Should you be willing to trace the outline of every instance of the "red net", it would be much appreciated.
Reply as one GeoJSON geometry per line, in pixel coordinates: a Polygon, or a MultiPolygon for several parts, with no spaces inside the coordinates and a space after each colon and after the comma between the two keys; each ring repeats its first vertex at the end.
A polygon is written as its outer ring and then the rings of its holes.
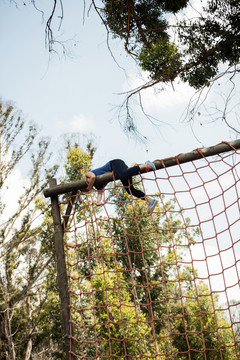
{"type": "MultiPolygon", "coordinates": [[[[135,185],[156,199],[158,203],[153,212],[149,212],[145,201],[135,199],[127,194],[120,182],[112,182],[105,188],[103,205],[95,206],[96,194],[92,193],[88,195],[81,193],[70,198],[72,210],[64,230],[71,316],[69,337],[71,341],[70,360],[72,355],[79,359],[221,359],[238,359],[240,355],[240,289],[239,285],[240,269],[240,218],[239,195],[240,153],[234,150],[231,152],[182,164],[136,177],[135,185]]],[[[62,201],[60,208],[64,211],[65,205],[62,201]]]]}

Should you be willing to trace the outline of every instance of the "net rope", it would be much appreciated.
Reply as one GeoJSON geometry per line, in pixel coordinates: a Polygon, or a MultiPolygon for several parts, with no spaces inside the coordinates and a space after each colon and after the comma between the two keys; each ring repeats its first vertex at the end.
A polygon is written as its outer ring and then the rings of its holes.
{"type": "Polygon", "coordinates": [[[118,180],[108,184],[104,192],[104,200],[101,206],[96,206],[96,194],[77,193],[69,198],[63,197],[59,201],[62,217],[69,201],[72,208],[67,224],[64,228],[66,260],[69,290],[70,310],[69,336],[71,347],[68,358],[85,359],[219,359],[240,359],[240,207],[239,203],[240,185],[240,152],[232,147],[232,151],[207,158],[198,150],[202,155],[202,159],[166,168],[163,163],[163,169],[135,177],[135,186],[140,188],[147,194],[159,201],[153,212],[149,212],[146,202],[128,195],[118,180]]]}

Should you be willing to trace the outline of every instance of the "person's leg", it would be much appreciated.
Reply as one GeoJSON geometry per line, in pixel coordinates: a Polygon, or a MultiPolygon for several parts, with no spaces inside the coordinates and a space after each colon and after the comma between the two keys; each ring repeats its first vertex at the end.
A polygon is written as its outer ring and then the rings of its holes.
{"type": "Polygon", "coordinates": [[[98,191],[97,202],[96,200],[96,205],[101,205],[102,196],[104,191],[104,189],[96,190],[98,191]]]}
{"type": "Polygon", "coordinates": [[[125,189],[129,194],[146,201],[147,204],[149,208],[148,212],[152,212],[157,204],[157,200],[154,199],[148,196],[143,192],[142,191],[135,188],[132,183],[132,178],[128,178],[130,179],[122,179],[121,181],[125,188],[125,189]]]}
{"type": "Polygon", "coordinates": [[[128,167],[124,161],[120,159],[115,159],[110,162],[112,170],[118,175],[120,179],[129,178],[132,176],[137,175],[142,171],[140,170],[147,170],[145,171],[155,170],[156,168],[154,164],[149,161],[146,161],[146,163],[137,165],[137,163],[135,166],[128,168],[128,167]]]}
{"type": "Polygon", "coordinates": [[[133,167],[129,168],[128,167],[124,161],[120,159],[116,159],[111,161],[111,167],[114,172],[118,175],[120,179],[124,179],[129,178],[132,176],[137,175],[140,173],[140,168],[138,165],[133,167]]]}
{"type": "Polygon", "coordinates": [[[125,189],[128,193],[129,194],[134,196],[138,198],[140,198],[144,200],[146,197],[144,192],[135,188],[133,185],[132,180],[132,178],[128,178],[130,179],[121,179],[121,181],[125,189]]]}
{"type": "Polygon", "coordinates": [[[142,164],[129,168],[127,166],[124,161],[119,159],[116,159],[111,161],[111,167],[114,172],[118,175],[125,189],[129,194],[142,199],[146,201],[150,209],[150,212],[156,206],[157,202],[157,201],[148,196],[146,196],[144,192],[135,188],[134,187],[132,181],[132,176],[139,174],[140,170],[146,169],[151,167],[154,171],[155,170],[155,166],[154,164],[150,165],[151,164],[149,161],[144,164],[142,164]]]}

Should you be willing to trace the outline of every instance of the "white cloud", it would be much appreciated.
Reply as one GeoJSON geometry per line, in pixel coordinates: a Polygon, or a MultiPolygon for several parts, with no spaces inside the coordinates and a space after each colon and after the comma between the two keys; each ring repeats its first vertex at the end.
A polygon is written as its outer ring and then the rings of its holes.
{"type": "MultiPolygon", "coordinates": [[[[184,105],[188,104],[189,100],[195,92],[190,86],[186,84],[181,82],[179,84],[176,80],[172,86],[171,84],[165,85],[157,85],[144,89],[141,93],[141,99],[144,109],[148,112],[153,111],[166,110],[170,108],[178,107],[180,105],[184,105]]],[[[144,71],[137,74],[133,72],[129,73],[128,79],[123,85],[123,91],[127,93],[132,90],[137,89],[149,82],[149,73],[144,71]]]]}
{"type": "Polygon", "coordinates": [[[72,119],[70,119],[69,124],[70,129],[68,130],[75,132],[88,132],[93,130],[94,126],[94,124],[92,119],[90,116],[81,114],[82,115],[74,115],[72,119]]]}
{"type": "Polygon", "coordinates": [[[182,83],[178,84],[174,84],[174,88],[168,85],[164,91],[159,91],[156,87],[147,89],[143,96],[143,103],[144,107],[147,111],[152,110],[163,110],[176,107],[176,108],[180,105],[186,105],[194,92],[188,85],[182,83]]]}

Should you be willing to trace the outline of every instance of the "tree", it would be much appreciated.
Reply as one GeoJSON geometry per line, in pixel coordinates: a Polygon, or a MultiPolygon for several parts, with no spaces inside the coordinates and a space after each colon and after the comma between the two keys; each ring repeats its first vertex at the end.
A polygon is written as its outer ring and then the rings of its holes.
{"type": "Polygon", "coordinates": [[[1,254],[0,263],[0,301],[1,359],[14,360],[20,356],[26,360],[30,359],[35,320],[40,310],[44,295],[36,297],[36,293],[40,292],[43,276],[47,267],[52,259],[52,253],[44,257],[41,242],[47,223],[40,226],[38,222],[42,212],[46,212],[46,205],[41,204],[37,199],[39,195],[46,186],[49,178],[56,173],[57,167],[45,169],[50,156],[48,152],[49,140],[43,138],[36,144],[37,128],[34,124],[27,125],[22,114],[15,109],[13,105],[0,101],[0,108],[0,193],[1,208],[0,241],[1,254]],[[15,189],[10,180],[14,181],[14,172],[19,164],[28,165],[28,155],[30,155],[31,166],[29,170],[29,180],[23,189],[23,194],[15,194],[15,199],[9,204],[8,198],[4,204],[3,196],[9,191],[14,193],[15,189]],[[24,331],[25,336],[19,336],[19,329],[24,331]],[[32,149],[37,144],[37,150],[32,149]],[[13,209],[16,203],[16,210],[13,209]]]}
{"type": "Polygon", "coordinates": [[[148,70],[152,80],[157,80],[161,82],[172,81],[178,76],[184,81],[188,82],[191,86],[197,89],[209,84],[219,72],[219,66],[224,63],[231,67],[234,67],[239,64],[240,56],[240,45],[239,40],[240,26],[236,20],[240,11],[240,6],[238,1],[233,0],[223,0],[219,1],[211,0],[203,8],[203,12],[195,19],[188,20],[184,18],[178,22],[177,27],[178,27],[179,43],[172,44],[171,50],[168,50],[165,44],[163,36],[158,32],[156,39],[152,38],[150,50],[144,49],[139,53],[140,65],[144,70],[148,70]],[[176,65],[170,62],[171,58],[175,61],[176,65]]]}
{"type": "MultiPolygon", "coordinates": [[[[183,304],[184,309],[182,309],[182,304],[178,301],[172,304],[170,308],[171,314],[173,318],[172,322],[173,340],[174,347],[179,351],[187,354],[190,347],[190,358],[193,360],[198,360],[202,359],[204,350],[206,358],[210,360],[222,357],[224,359],[237,359],[237,355],[234,349],[234,339],[229,321],[219,312],[214,311],[219,304],[217,296],[211,297],[208,286],[200,281],[197,287],[197,292],[193,287],[186,292],[186,298],[183,304]],[[219,343],[223,346],[219,350],[219,343]],[[184,316],[182,316],[183,310],[184,312],[184,316]]],[[[181,357],[181,359],[187,359],[188,355],[181,357]]]]}
{"type": "MultiPolygon", "coordinates": [[[[51,155],[48,153],[49,139],[42,139],[37,143],[38,130],[34,124],[28,125],[21,112],[17,111],[13,105],[1,101],[0,106],[0,158],[1,198],[0,249],[1,249],[0,266],[0,357],[4,360],[10,360],[21,359],[28,360],[32,358],[45,359],[64,359],[64,353],[63,349],[64,339],[61,329],[61,311],[57,285],[53,227],[50,207],[42,194],[43,189],[47,187],[49,178],[54,177],[59,166],[54,165],[53,168],[46,168],[51,155]],[[15,201],[9,204],[5,194],[14,191],[12,184],[19,165],[27,172],[28,178],[22,195],[16,193],[15,201]],[[16,202],[16,210],[10,211],[16,202]],[[32,166],[29,165],[29,157],[31,161],[32,166]]],[[[64,169],[65,175],[63,181],[73,181],[83,177],[84,173],[90,168],[95,149],[92,138],[87,140],[85,152],[79,148],[79,140],[76,135],[65,138],[64,155],[66,159],[64,164],[60,164],[64,169]]]]}
{"type": "Polygon", "coordinates": [[[229,80],[229,92],[226,96],[226,107],[222,111],[222,120],[231,128],[238,132],[238,127],[228,122],[226,108],[230,108],[230,98],[236,90],[240,59],[240,28],[238,20],[240,12],[239,0],[209,0],[194,14],[193,10],[195,3],[192,4],[188,1],[143,1],[133,0],[125,1],[125,6],[119,5],[118,1],[103,1],[103,6],[99,13],[103,15],[104,23],[110,33],[124,41],[126,51],[134,57],[141,68],[149,73],[149,81],[128,93],[125,101],[126,109],[126,119],[123,127],[129,131],[136,130],[135,121],[130,111],[129,100],[136,94],[140,96],[140,106],[141,104],[141,91],[156,85],[162,89],[169,83],[179,80],[187,83],[196,90],[199,97],[190,102],[190,110],[188,114],[191,120],[199,111],[198,107],[206,95],[205,89],[213,86],[215,82],[223,77],[229,80]],[[179,16],[178,11],[183,9],[179,16]],[[174,13],[178,16],[173,17],[174,13]],[[188,11],[190,7],[192,11],[188,11]]]}

